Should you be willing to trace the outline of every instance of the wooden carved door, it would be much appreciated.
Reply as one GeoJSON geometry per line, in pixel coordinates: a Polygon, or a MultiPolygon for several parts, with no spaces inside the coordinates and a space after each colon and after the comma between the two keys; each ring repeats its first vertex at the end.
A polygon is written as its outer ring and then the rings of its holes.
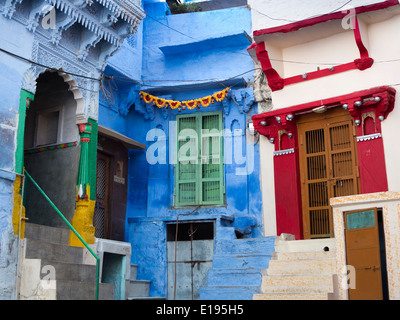
{"type": "Polygon", "coordinates": [[[355,194],[359,193],[358,180],[357,154],[355,148],[355,130],[352,117],[341,110],[331,110],[322,115],[316,114],[304,116],[298,120],[300,167],[303,214],[303,233],[305,239],[333,237],[332,211],[329,202],[329,198],[355,194]]]}
{"type": "Polygon", "coordinates": [[[96,201],[93,222],[95,229],[95,237],[100,238],[107,238],[108,236],[109,203],[110,183],[109,179],[110,175],[110,157],[102,153],[98,152],[97,159],[96,184],[96,201]]]}

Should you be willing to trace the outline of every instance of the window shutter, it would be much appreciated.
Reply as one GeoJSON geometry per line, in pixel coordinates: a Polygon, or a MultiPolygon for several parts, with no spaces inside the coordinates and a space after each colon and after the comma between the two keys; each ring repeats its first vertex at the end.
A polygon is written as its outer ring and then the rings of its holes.
{"type": "Polygon", "coordinates": [[[223,204],[224,200],[223,187],[223,169],[222,140],[222,113],[208,113],[201,116],[201,144],[200,148],[201,152],[200,171],[200,198],[201,204],[223,204]]]}
{"type": "Polygon", "coordinates": [[[224,186],[222,141],[222,113],[218,112],[190,115],[181,115],[177,116],[177,163],[175,169],[175,206],[200,205],[222,205],[224,202],[224,186]]]}
{"type": "Polygon", "coordinates": [[[176,184],[175,188],[176,192],[176,205],[180,206],[189,205],[194,205],[198,203],[198,168],[198,127],[196,115],[184,115],[177,118],[177,162],[175,176],[176,184]]]}

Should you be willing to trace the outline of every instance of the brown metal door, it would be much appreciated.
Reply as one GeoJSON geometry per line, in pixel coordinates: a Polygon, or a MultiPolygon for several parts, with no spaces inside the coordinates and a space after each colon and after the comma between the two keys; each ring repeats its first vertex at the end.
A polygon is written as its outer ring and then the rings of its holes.
{"type": "Polygon", "coordinates": [[[349,300],[382,300],[383,298],[379,237],[377,213],[376,208],[349,212],[345,213],[345,229],[347,265],[352,265],[355,269],[355,289],[349,289],[349,300]]]}
{"type": "Polygon", "coordinates": [[[300,172],[302,187],[303,222],[304,239],[333,237],[332,211],[329,202],[329,198],[354,194],[358,194],[358,170],[356,162],[355,141],[355,133],[351,116],[340,111],[334,110],[323,115],[314,114],[301,117],[298,122],[299,138],[300,172]]]}
{"type": "Polygon", "coordinates": [[[110,157],[102,153],[98,152],[97,157],[96,185],[96,202],[93,221],[93,224],[95,228],[95,237],[100,238],[107,238],[108,232],[109,206],[109,192],[110,162],[110,157]]]}

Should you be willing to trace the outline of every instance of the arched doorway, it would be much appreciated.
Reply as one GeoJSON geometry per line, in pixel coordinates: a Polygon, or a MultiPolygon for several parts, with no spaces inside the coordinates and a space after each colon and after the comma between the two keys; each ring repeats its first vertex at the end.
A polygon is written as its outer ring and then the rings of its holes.
{"type": "MultiPolygon", "coordinates": [[[[76,186],[79,167],[80,152],[79,137],[79,130],[76,122],[78,103],[70,89],[70,85],[59,72],[47,71],[40,74],[36,81],[37,85],[34,99],[26,112],[24,142],[24,164],[26,169],[34,179],[70,222],[75,212],[76,194],[76,186]]],[[[50,205],[28,179],[25,186],[25,196],[24,203],[27,217],[31,223],[57,227],[66,227],[65,223],[61,220],[50,205]]]]}

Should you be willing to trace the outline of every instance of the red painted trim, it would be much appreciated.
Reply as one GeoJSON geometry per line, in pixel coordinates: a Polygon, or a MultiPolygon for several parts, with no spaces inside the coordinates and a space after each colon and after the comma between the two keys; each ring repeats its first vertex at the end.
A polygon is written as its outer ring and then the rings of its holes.
{"type": "MultiPolygon", "coordinates": [[[[294,234],[297,240],[303,237],[303,231],[300,174],[299,163],[296,115],[310,112],[313,108],[321,106],[320,100],[285,108],[278,109],[252,116],[252,120],[256,131],[265,136],[275,145],[275,151],[281,150],[281,140],[284,135],[289,135],[288,148],[293,149],[291,153],[282,152],[274,154],[274,175],[277,228],[277,234],[286,233],[294,234]]],[[[376,126],[375,133],[380,133],[381,129],[379,116],[384,120],[394,108],[395,89],[386,86],[382,86],[323,100],[323,104],[328,107],[340,107],[347,103],[347,108],[355,120],[360,120],[363,114],[373,112],[375,116],[376,126]],[[357,101],[362,101],[362,105],[358,105],[357,101]]],[[[387,191],[388,187],[382,138],[357,142],[357,148],[359,156],[359,166],[361,193],[365,193],[387,191]]],[[[357,132],[359,136],[363,135],[362,130],[362,125],[358,125],[357,132]]]]}
{"type": "Polygon", "coordinates": [[[353,23],[353,27],[355,39],[356,43],[360,53],[360,57],[361,59],[365,59],[369,58],[369,55],[367,50],[362,41],[361,34],[357,17],[353,17],[352,21],[353,23]]]}
{"type": "Polygon", "coordinates": [[[388,186],[384,152],[383,140],[381,136],[373,139],[362,141],[358,141],[357,144],[359,168],[360,180],[360,193],[362,194],[388,191],[388,186]]]}
{"type": "Polygon", "coordinates": [[[262,69],[266,76],[270,88],[273,91],[282,90],[284,86],[302,82],[320,78],[334,74],[345,72],[351,70],[358,69],[361,71],[370,68],[373,63],[373,59],[369,57],[368,52],[362,41],[362,40],[357,17],[353,17],[352,21],[353,21],[355,41],[360,53],[360,57],[349,63],[338,65],[332,68],[328,68],[316,71],[308,72],[304,78],[303,75],[292,76],[288,78],[282,79],[276,70],[272,66],[268,53],[265,47],[265,42],[263,41],[255,45],[250,46],[248,50],[255,48],[257,59],[260,61],[262,69]]]}
{"type": "Polygon", "coordinates": [[[296,145],[295,152],[289,154],[274,156],[275,192],[276,222],[277,232],[278,236],[283,233],[293,234],[296,240],[301,239],[303,235],[301,189],[299,173],[300,173],[299,169],[298,150],[296,145]]]}
{"type": "Polygon", "coordinates": [[[288,85],[306,81],[315,79],[347,71],[354,69],[359,69],[355,63],[356,62],[351,62],[349,63],[336,66],[332,70],[328,68],[315,71],[307,73],[307,77],[305,78],[301,75],[290,77],[284,79],[284,86],[288,85]]]}
{"type": "MultiPolygon", "coordinates": [[[[299,75],[283,79],[272,66],[264,41],[259,41],[248,48],[248,50],[255,48],[257,57],[267,78],[271,90],[275,91],[283,89],[285,85],[289,85],[302,82],[356,69],[362,71],[371,67],[373,63],[373,59],[369,57],[368,51],[362,41],[358,20],[356,16],[352,18],[355,41],[360,53],[360,58],[356,59],[352,62],[340,65],[334,67],[334,71],[330,71],[329,68],[308,73],[306,78],[301,75],[299,75]]],[[[253,35],[256,41],[258,36],[276,33],[286,33],[296,31],[302,28],[310,26],[331,20],[341,19],[348,15],[347,10],[343,12],[336,12],[324,15],[277,27],[259,30],[254,31],[253,35]]],[[[356,14],[383,9],[399,4],[399,0],[389,0],[381,3],[368,5],[355,8],[356,14]]]]}
{"type": "MultiPolygon", "coordinates": [[[[327,14],[316,17],[311,18],[288,24],[275,27],[257,30],[253,32],[253,35],[256,41],[257,41],[256,37],[269,34],[280,33],[287,33],[299,30],[299,29],[332,20],[342,19],[348,15],[347,10],[343,12],[341,11],[327,14]]],[[[354,8],[356,13],[357,14],[384,9],[393,6],[400,4],[398,0],[390,0],[382,2],[354,8]]]]}
{"type": "Polygon", "coordinates": [[[260,62],[262,69],[268,80],[268,84],[272,91],[281,90],[284,86],[284,81],[280,76],[277,71],[273,68],[267,51],[265,48],[265,43],[263,42],[259,44],[258,43],[255,47],[256,53],[257,58],[260,62]]]}
{"type": "MultiPolygon", "coordinates": [[[[322,100],[323,104],[327,106],[331,106],[341,104],[348,103],[350,113],[353,113],[353,117],[357,116],[356,111],[366,107],[366,105],[359,107],[354,106],[354,102],[368,98],[380,96],[383,99],[382,104],[378,104],[377,108],[378,116],[381,115],[385,117],[394,109],[394,96],[396,92],[394,88],[386,86],[379,87],[376,87],[336,97],[327,98],[322,100]]],[[[285,115],[291,114],[295,115],[298,113],[310,112],[314,108],[321,106],[321,100],[314,101],[289,107],[286,108],[276,109],[263,113],[255,115],[252,117],[256,130],[260,129],[260,133],[266,130],[268,126],[261,126],[259,121],[266,120],[267,122],[277,116],[283,117],[285,115]]]]}

